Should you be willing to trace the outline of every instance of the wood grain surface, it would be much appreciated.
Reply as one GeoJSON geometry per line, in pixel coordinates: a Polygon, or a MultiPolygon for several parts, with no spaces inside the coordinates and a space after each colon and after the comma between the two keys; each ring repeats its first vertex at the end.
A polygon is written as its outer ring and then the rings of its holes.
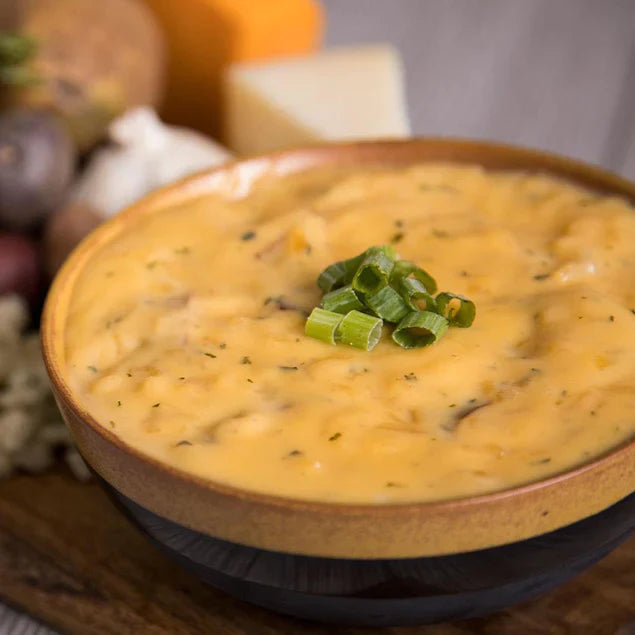
{"type": "Polygon", "coordinates": [[[321,626],[279,616],[240,602],[206,586],[179,569],[151,546],[117,511],[95,483],[83,484],[76,481],[62,468],[41,477],[21,476],[0,482],[0,598],[28,612],[62,632],[81,635],[123,635],[128,633],[155,635],[205,634],[222,635],[321,635],[326,633],[400,635],[424,634],[453,635],[477,633],[526,635],[545,634],[635,635],[635,537],[589,571],[546,596],[494,616],[443,625],[414,628],[362,629],[321,626]]]}

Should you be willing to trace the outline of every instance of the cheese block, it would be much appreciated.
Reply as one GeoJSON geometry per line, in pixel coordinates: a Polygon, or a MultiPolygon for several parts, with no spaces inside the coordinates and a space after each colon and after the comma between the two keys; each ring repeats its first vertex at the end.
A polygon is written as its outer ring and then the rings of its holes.
{"type": "Polygon", "coordinates": [[[232,63],[270,58],[279,56],[305,54],[315,50],[321,43],[324,19],[322,5],[316,0],[145,0],[146,4],[151,8],[164,31],[168,47],[168,71],[166,96],[161,115],[167,122],[194,128],[216,136],[220,128],[220,86],[223,68],[232,63]]]}
{"type": "Polygon", "coordinates": [[[334,49],[311,55],[284,59],[266,63],[235,64],[228,69],[224,83],[225,115],[224,138],[226,145],[239,154],[261,153],[283,147],[311,143],[323,140],[334,140],[408,136],[410,132],[405,100],[401,59],[398,52],[388,45],[379,44],[334,49]]]}

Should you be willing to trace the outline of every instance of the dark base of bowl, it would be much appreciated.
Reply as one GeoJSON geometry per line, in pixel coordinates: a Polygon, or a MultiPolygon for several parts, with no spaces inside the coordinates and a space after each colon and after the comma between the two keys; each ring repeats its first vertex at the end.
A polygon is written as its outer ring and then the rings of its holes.
{"type": "Polygon", "coordinates": [[[273,611],[320,622],[378,626],[414,625],[461,619],[487,614],[535,597],[561,584],[595,563],[628,538],[635,530],[635,493],[598,514],[544,535],[500,547],[445,556],[390,560],[355,560],[312,557],[273,552],[231,543],[193,531],[148,511],[106,484],[111,496],[128,517],[164,552],[185,568],[206,582],[238,598],[273,611]]]}

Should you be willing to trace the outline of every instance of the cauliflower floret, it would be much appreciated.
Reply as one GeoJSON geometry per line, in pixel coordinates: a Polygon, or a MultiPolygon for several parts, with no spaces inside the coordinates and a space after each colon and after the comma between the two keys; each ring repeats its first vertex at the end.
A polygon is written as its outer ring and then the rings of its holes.
{"type": "Polygon", "coordinates": [[[28,321],[28,311],[25,302],[16,295],[0,296],[0,478],[10,476],[14,470],[20,469],[32,472],[40,472],[50,467],[54,460],[54,448],[65,447],[67,461],[73,472],[78,478],[86,478],[87,471],[84,465],[80,466],[81,459],[72,446],[71,439],[55,405],[42,359],[38,334],[21,335],[28,321]]]}

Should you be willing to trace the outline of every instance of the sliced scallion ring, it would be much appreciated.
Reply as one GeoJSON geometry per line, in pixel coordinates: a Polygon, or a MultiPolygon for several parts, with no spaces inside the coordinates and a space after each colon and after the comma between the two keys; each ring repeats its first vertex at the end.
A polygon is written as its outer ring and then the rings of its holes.
{"type": "Polygon", "coordinates": [[[323,270],[318,279],[318,284],[324,293],[320,307],[312,312],[305,327],[306,334],[332,344],[340,342],[369,351],[379,342],[384,321],[395,326],[392,335],[393,340],[403,348],[416,348],[428,346],[439,340],[450,326],[469,327],[475,318],[475,304],[462,296],[443,291],[435,298],[437,287],[435,279],[423,269],[412,262],[398,259],[395,249],[392,245],[372,246],[361,254],[347,260],[335,263],[323,270]]]}
{"type": "Polygon", "coordinates": [[[437,291],[437,284],[434,278],[423,269],[411,262],[402,260],[396,262],[391,274],[390,282],[396,284],[399,279],[409,278],[411,276],[422,283],[430,295],[437,291]]]}
{"type": "Polygon", "coordinates": [[[442,292],[436,297],[437,309],[440,314],[447,318],[451,326],[465,328],[470,327],[474,320],[476,311],[474,303],[470,300],[462,296],[448,292],[442,292]]]}
{"type": "MultiPolygon", "coordinates": [[[[369,249],[377,249],[384,253],[384,254],[394,262],[398,261],[396,250],[394,246],[390,244],[386,244],[376,247],[372,247],[369,249]]],[[[367,250],[366,254],[369,251],[367,250]]]]}
{"type": "Polygon", "coordinates": [[[341,321],[337,330],[336,338],[339,342],[368,351],[372,350],[380,340],[381,336],[383,322],[380,318],[362,313],[353,309],[341,321]]]}
{"type": "Polygon", "coordinates": [[[353,289],[351,285],[346,285],[330,292],[324,295],[322,299],[321,305],[324,310],[341,314],[345,314],[352,310],[362,310],[364,306],[353,289]]]}
{"type": "Polygon", "coordinates": [[[314,308],[309,316],[305,325],[305,335],[319,340],[332,345],[336,345],[336,332],[343,318],[341,314],[332,312],[319,308],[314,308]]]}
{"type": "Polygon", "coordinates": [[[372,247],[367,250],[362,261],[353,278],[352,285],[355,290],[363,294],[374,294],[389,283],[390,276],[395,264],[394,260],[395,256],[394,249],[388,246],[382,247],[372,247]]]}
{"type": "Polygon", "coordinates": [[[416,311],[406,315],[396,327],[392,334],[392,339],[402,347],[407,349],[425,347],[434,343],[440,339],[448,329],[449,325],[448,320],[439,314],[428,311],[416,311]]]}
{"type": "Polygon", "coordinates": [[[394,289],[390,286],[385,286],[376,293],[364,296],[364,302],[368,308],[372,310],[375,315],[389,322],[397,323],[411,310],[402,296],[394,289]]]}
{"type": "Polygon", "coordinates": [[[414,278],[400,278],[395,282],[395,287],[411,311],[421,311],[425,310],[435,312],[437,312],[436,302],[434,298],[427,290],[423,283],[414,278]]]}
{"type": "Polygon", "coordinates": [[[321,290],[326,293],[350,283],[364,258],[366,251],[361,254],[346,260],[337,262],[325,268],[318,277],[317,283],[321,290]]]}

